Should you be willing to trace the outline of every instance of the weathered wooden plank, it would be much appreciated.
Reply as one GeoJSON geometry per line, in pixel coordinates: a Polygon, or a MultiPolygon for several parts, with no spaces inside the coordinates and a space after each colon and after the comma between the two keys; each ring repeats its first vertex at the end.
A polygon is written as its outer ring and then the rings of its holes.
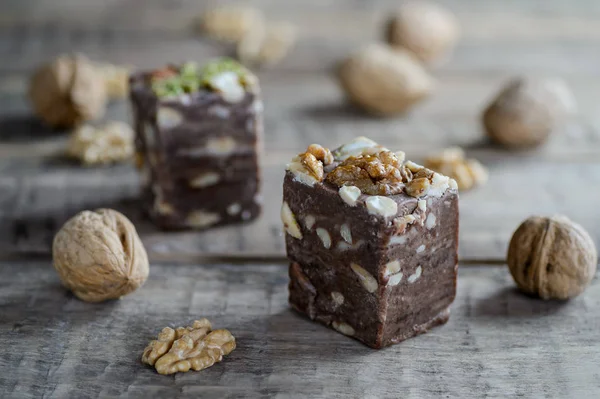
{"type": "Polygon", "coordinates": [[[453,398],[524,396],[594,398],[600,388],[596,361],[600,353],[596,340],[600,317],[595,310],[600,304],[600,283],[597,278],[582,296],[568,302],[545,302],[527,297],[517,292],[506,269],[502,267],[469,267],[460,269],[457,296],[449,323],[422,336],[378,352],[291,312],[287,304],[287,272],[284,264],[190,265],[152,264],[149,280],[139,291],[121,300],[102,304],[86,304],[65,292],[49,262],[5,262],[0,265],[0,342],[6,350],[0,360],[0,397],[187,397],[228,398],[251,397],[302,398],[398,398],[448,397],[453,398]],[[239,347],[222,362],[206,370],[173,376],[162,376],[139,362],[143,347],[165,326],[181,325],[200,317],[208,317],[216,327],[229,328],[236,337],[239,347]]]}
{"type": "MultiPolygon", "coordinates": [[[[192,18],[208,6],[197,1],[151,1],[142,3],[138,1],[92,2],[59,1],[51,4],[30,0],[17,4],[9,2],[0,8],[0,54],[6,55],[0,69],[12,71],[28,69],[61,52],[82,51],[99,58],[142,65],[153,65],[175,60],[190,58],[190,54],[206,57],[229,51],[228,47],[199,37],[191,32],[192,18]]],[[[455,10],[463,28],[463,37],[457,51],[443,70],[465,73],[508,71],[548,72],[569,75],[596,75],[600,64],[600,56],[596,50],[600,34],[600,26],[596,23],[600,12],[593,2],[556,2],[552,5],[540,0],[505,4],[501,7],[469,4],[463,1],[447,2],[455,10]]],[[[358,2],[324,6],[319,2],[277,2],[263,1],[255,4],[265,9],[270,17],[289,19],[298,26],[300,39],[296,48],[277,69],[291,71],[326,69],[357,46],[380,37],[387,10],[397,6],[396,1],[358,2]]]]}

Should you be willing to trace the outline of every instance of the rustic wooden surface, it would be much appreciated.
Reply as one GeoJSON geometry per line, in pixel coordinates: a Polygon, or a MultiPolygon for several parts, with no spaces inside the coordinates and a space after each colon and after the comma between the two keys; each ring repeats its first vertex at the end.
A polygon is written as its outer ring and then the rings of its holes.
{"type": "Polygon", "coordinates": [[[0,265],[0,344],[4,349],[0,361],[0,397],[86,398],[92,397],[313,398],[499,398],[503,397],[552,398],[595,398],[600,388],[597,361],[600,351],[597,341],[600,324],[600,283],[597,279],[584,295],[569,302],[546,302],[527,297],[516,291],[505,267],[476,266],[460,269],[457,297],[449,323],[420,337],[380,351],[369,349],[358,342],[310,321],[293,312],[287,305],[287,273],[282,264],[212,264],[203,266],[180,264],[152,264],[148,282],[139,291],[120,300],[102,304],[85,304],[62,289],[49,261],[32,262],[5,262],[0,265]],[[222,362],[204,371],[164,377],[140,363],[140,356],[145,346],[163,327],[184,324],[200,317],[208,317],[216,328],[229,328],[237,340],[238,348],[222,362]]]}
{"type": "MultiPolygon", "coordinates": [[[[290,157],[314,141],[333,147],[358,135],[367,135],[394,149],[403,149],[416,161],[432,151],[451,145],[461,145],[491,169],[490,183],[479,190],[461,195],[461,260],[503,260],[509,236],[523,218],[533,213],[564,213],[586,226],[600,245],[600,224],[594,210],[600,198],[600,191],[594,189],[600,179],[600,109],[598,105],[600,58],[600,5],[590,0],[576,2],[531,0],[497,3],[453,0],[442,2],[455,11],[463,28],[463,38],[449,61],[433,70],[439,88],[429,100],[405,117],[383,120],[372,119],[347,106],[330,72],[334,64],[349,51],[380,36],[381,23],[397,1],[381,0],[371,2],[331,0],[325,6],[321,1],[285,2],[266,0],[249,2],[264,9],[270,18],[294,21],[300,29],[299,43],[280,66],[260,72],[266,106],[265,212],[262,218],[251,225],[223,228],[207,233],[163,234],[142,218],[136,203],[138,175],[130,165],[83,169],[62,158],[67,132],[50,132],[32,117],[25,94],[29,73],[41,62],[63,52],[82,51],[95,59],[148,67],[183,59],[201,59],[230,52],[228,47],[192,33],[192,17],[214,2],[172,1],[133,1],[12,0],[0,3],[0,167],[0,251],[48,253],[53,234],[67,218],[78,210],[109,205],[125,211],[138,225],[152,258],[179,256],[280,257],[284,256],[278,214],[283,166],[290,157]],[[562,75],[573,88],[580,109],[543,149],[527,153],[509,153],[495,148],[484,140],[479,121],[480,110],[507,77],[518,73],[562,75]]],[[[128,120],[128,105],[124,102],[112,104],[107,117],[128,120]]]]}
{"type": "MultiPolygon", "coordinates": [[[[259,0],[248,2],[265,10],[270,18],[294,21],[301,32],[294,51],[277,67],[259,72],[266,105],[265,212],[253,224],[216,229],[208,233],[161,233],[143,218],[137,202],[138,177],[131,165],[83,169],[62,157],[68,132],[50,132],[33,117],[25,95],[29,74],[42,62],[64,52],[83,51],[95,60],[151,67],[169,62],[228,54],[232,49],[192,33],[191,18],[216,1],[176,0],[0,0],[0,259],[0,302],[0,397],[90,398],[95,397],[320,398],[417,398],[546,397],[597,398],[600,387],[598,332],[600,325],[600,284],[597,278],[583,296],[566,303],[538,301],[517,292],[503,264],[508,238],[521,220],[533,213],[564,213],[585,226],[600,245],[600,218],[596,209],[600,199],[600,3],[593,0],[517,0],[493,1],[438,0],[456,12],[464,32],[460,43],[448,62],[431,70],[438,83],[435,95],[404,117],[382,120],[370,118],[347,106],[331,74],[332,66],[352,49],[379,38],[382,21],[399,0],[259,0]],[[299,316],[287,307],[287,277],[279,215],[283,166],[290,157],[314,141],[333,147],[358,135],[368,136],[417,160],[438,149],[459,144],[490,168],[490,183],[475,191],[461,194],[460,272],[457,297],[449,323],[425,335],[378,352],[299,316]],[[49,250],[55,230],[78,210],[110,206],[125,212],[136,224],[153,261],[148,282],[141,290],[119,301],[93,305],[79,301],[61,287],[51,264],[49,250]],[[528,153],[509,153],[484,141],[479,121],[480,110],[508,76],[522,73],[562,76],[572,88],[580,109],[543,148],[528,153]],[[143,349],[162,327],[179,325],[206,316],[218,327],[228,327],[238,339],[238,348],[223,362],[203,372],[164,377],[138,362],[143,349]]],[[[130,119],[125,101],[110,105],[107,118],[130,119]]]]}

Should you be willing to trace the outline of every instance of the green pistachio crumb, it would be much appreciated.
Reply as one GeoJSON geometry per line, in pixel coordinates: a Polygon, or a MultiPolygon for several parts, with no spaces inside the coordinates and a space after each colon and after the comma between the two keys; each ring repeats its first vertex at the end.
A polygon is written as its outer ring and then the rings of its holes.
{"type": "Polygon", "coordinates": [[[205,86],[210,86],[211,79],[218,75],[227,72],[232,72],[238,75],[241,84],[245,86],[248,74],[248,70],[240,63],[230,58],[221,58],[212,61],[206,64],[200,73],[202,85],[205,86]]]}
{"type": "Polygon", "coordinates": [[[187,93],[192,93],[197,91],[202,87],[211,87],[211,79],[222,73],[229,72],[235,73],[239,77],[241,86],[247,87],[251,84],[249,72],[245,67],[233,59],[227,58],[220,58],[208,62],[201,70],[195,62],[187,62],[182,65],[175,75],[165,77],[159,76],[152,78],[151,83],[152,89],[157,96],[162,98],[181,95],[187,93]]]}

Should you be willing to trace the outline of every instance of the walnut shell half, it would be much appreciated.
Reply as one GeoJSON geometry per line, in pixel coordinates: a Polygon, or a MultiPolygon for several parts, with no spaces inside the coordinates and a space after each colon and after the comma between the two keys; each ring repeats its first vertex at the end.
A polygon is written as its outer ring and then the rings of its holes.
{"type": "Polygon", "coordinates": [[[591,281],[596,271],[597,263],[597,251],[593,241],[587,232],[580,226],[564,216],[543,217],[535,216],[525,220],[514,233],[509,246],[507,262],[511,273],[517,285],[522,291],[546,299],[569,299],[582,293],[591,281]]]}
{"type": "Polygon", "coordinates": [[[149,271],[148,257],[134,226],[122,213],[109,209],[99,209],[95,211],[83,211],[71,218],[55,236],[53,244],[53,262],[64,286],[81,299],[88,302],[99,302],[124,296],[134,291],[146,281],[149,271]]]}

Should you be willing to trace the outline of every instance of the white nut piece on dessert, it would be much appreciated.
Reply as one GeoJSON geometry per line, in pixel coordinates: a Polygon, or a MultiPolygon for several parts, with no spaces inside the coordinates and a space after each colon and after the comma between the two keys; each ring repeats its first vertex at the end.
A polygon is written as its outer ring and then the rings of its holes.
{"type": "Polygon", "coordinates": [[[378,286],[377,280],[366,270],[357,264],[351,262],[351,269],[355,272],[358,277],[360,282],[363,286],[369,293],[373,293],[377,290],[378,286]]]}
{"type": "Polygon", "coordinates": [[[215,155],[228,155],[232,153],[235,149],[237,145],[236,141],[231,137],[217,137],[208,139],[205,146],[208,152],[215,155]]]}
{"type": "Polygon", "coordinates": [[[223,72],[212,77],[210,81],[210,86],[214,89],[221,93],[222,99],[229,103],[237,103],[244,99],[246,95],[246,89],[242,85],[238,74],[234,72],[223,72]]]}
{"type": "Polygon", "coordinates": [[[402,281],[403,277],[403,273],[399,272],[389,277],[388,281],[387,286],[392,287],[397,285],[402,281]]]}
{"type": "Polygon", "coordinates": [[[344,296],[340,292],[334,291],[331,293],[332,300],[336,307],[342,306],[345,300],[344,296]]]}
{"type": "Polygon", "coordinates": [[[157,111],[156,116],[156,122],[159,129],[170,129],[174,128],[178,126],[183,122],[184,118],[182,114],[178,111],[170,107],[160,106],[157,111]]]}
{"type": "Polygon", "coordinates": [[[316,222],[316,219],[314,215],[306,215],[304,219],[304,223],[307,230],[312,230],[316,222]]]}
{"type": "Polygon", "coordinates": [[[397,259],[396,261],[392,261],[386,264],[384,276],[389,276],[395,274],[399,272],[401,267],[400,263],[397,259]]]}
{"type": "Polygon", "coordinates": [[[211,186],[217,184],[220,180],[220,175],[215,172],[206,172],[189,181],[189,186],[193,188],[203,188],[211,186]]]}
{"type": "Polygon", "coordinates": [[[422,267],[420,266],[418,266],[414,273],[407,278],[408,283],[412,283],[411,284],[417,281],[420,277],[422,273],[422,267]]]}
{"type": "Polygon", "coordinates": [[[203,228],[208,227],[217,223],[222,219],[219,214],[202,210],[197,210],[191,212],[186,219],[186,224],[193,228],[203,228]]]}
{"type": "Polygon", "coordinates": [[[346,243],[347,241],[348,245],[353,243],[351,230],[348,224],[346,223],[345,223],[341,225],[340,230],[340,234],[346,243]]]}
{"type": "Polygon", "coordinates": [[[345,335],[350,336],[354,336],[355,332],[354,328],[348,324],[344,322],[333,321],[332,324],[333,328],[339,332],[345,335]]]}
{"type": "Polygon", "coordinates": [[[429,214],[426,219],[425,223],[425,227],[429,230],[430,230],[436,226],[436,222],[437,218],[434,213],[429,213],[429,214]]]}
{"type": "Polygon", "coordinates": [[[281,212],[281,219],[285,229],[286,233],[293,237],[297,239],[302,239],[303,237],[302,233],[294,215],[289,206],[287,202],[284,201],[282,205],[281,212]]]}
{"type": "Polygon", "coordinates": [[[322,242],[324,247],[328,249],[331,247],[331,237],[329,233],[326,229],[322,228],[317,228],[316,231],[317,236],[319,237],[322,242]]]}
{"type": "Polygon", "coordinates": [[[387,197],[381,196],[371,196],[366,199],[366,206],[370,214],[383,216],[384,217],[390,217],[396,215],[398,210],[398,206],[396,202],[392,199],[387,197]]]}
{"type": "Polygon", "coordinates": [[[234,216],[240,213],[241,211],[241,207],[240,203],[233,203],[227,207],[226,210],[229,215],[234,216]]]}
{"type": "Polygon", "coordinates": [[[357,201],[361,194],[361,190],[355,186],[342,186],[339,190],[339,194],[342,199],[346,203],[351,206],[356,206],[357,201]]]}
{"type": "Polygon", "coordinates": [[[425,99],[432,92],[434,84],[432,78],[413,54],[408,51],[379,43],[375,43],[361,49],[344,60],[340,66],[338,72],[339,83],[351,101],[371,114],[382,116],[389,116],[405,112],[410,108],[425,99]]]}
{"type": "Polygon", "coordinates": [[[368,138],[363,136],[359,136],[354,139],[348,143],[343,145],[339,148],[333,153],[335,160],[343,161],[353,156],[358,156],[368,154],[372,154],[387,150],[386,148],[380,145],[376,142],[368,138]]]}

